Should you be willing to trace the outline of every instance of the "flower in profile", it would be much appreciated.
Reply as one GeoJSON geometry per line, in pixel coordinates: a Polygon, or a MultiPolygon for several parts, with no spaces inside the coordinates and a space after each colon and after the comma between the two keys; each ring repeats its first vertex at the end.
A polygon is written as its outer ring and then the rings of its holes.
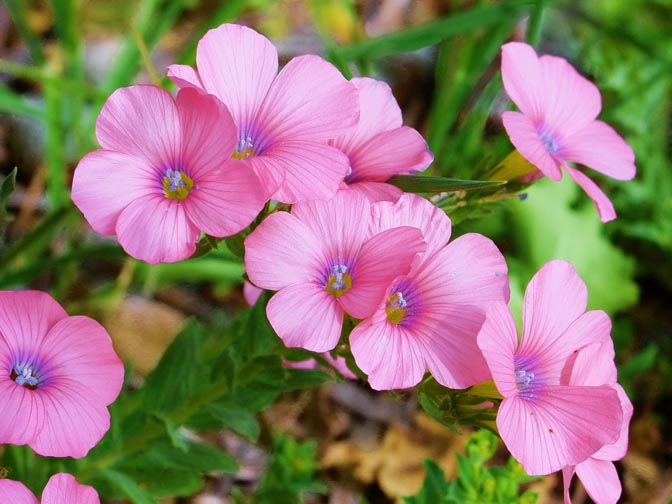
{"type": "Polygon", "coordinates": [[[202,231],[217,238],[232,235],[248,226],[261,210],[265,201],[258,178],[238,160],[230,158],[236,143],[235,126],[226,107],[214,97],[193,89],[180,90],[175,100],[167,91],[154,86],[137,85],[116,90],[108,99],[97,120],[96,133],[102,149],[91,152],[81,159],[74,173],[72,198],[94,230],[105,235],[115,235],[127,254],[150,263],[173,262],[187,258],[194,252],[202,231]]]}
{"type": "Polygon", "coordinates": [[[0,443],[28,445],[39,454],[45,456],[82,458],[100,440],[109,428],[110,416],[107,408],[117,397],[122,387],[124,371],[123,366],[113,349],[110,337],[103,327],[86,316],[69,316],[57,302],[47,294],[37,291],[0,291],[0,418],[0,443]]]}
{"type": "MultiPolygon", "coordinates": [[[[100,504],[100,499],[95,489],[87,485],[79,484],[72,475],[65,473],[59,473],[52,476],[47,483],[42,493],[41,504],[100,504]]],[[[39,504],[39,502],[32,492],[21,482],[5,479],[0,479],[0,502],[4,503],[19,504],[39,504]]]]}
{"type": "Polygon", "coordinates": [[[607,222],[617,217],[612,203],[596,184],[582,172],[570,166],[568,162],[574,162],[620,180],[631,180],[635,175],[634,153],[630,147],[609,125],[596,119],[601,109],[601,96],[596,86],[579,74],[565,59],[547,55],[539,57],[531,46],[517,42],[509,42],[502,47],[502,76],[506,93],[522,112],[507,111],[503,115],[503,123],[512,143],[522,155],[545,175],[556,181],[561,179],[563,167],[594,202],[602,221],[607,222]]]}
{"type": "Polygon", "coordinates": [[[395,205],[384,200],[373,205],[374,220],[373,233],[401,226],[410,226],[422,231],[428,249],[415,259],[412,269],[406,274],[394,278],[372,315],[356,326],[350,336],[350,346],[357,365],[367,374],[371,388],[385,390],[411,387],[420,382],[428,369],[440,384],[453,388],[465,388],[488,379],[490,375],[485,361],[476,343],[476,337],[485,317],[486,308],[494,301],[508,302],[509,293],[506,262],[494,243],[484,236],[474,233],[466,234],[449,243],[451,232],[451,221],[444,212],[422,197],[404,193],[395,205]]]}
{"type": "Polygon", "coordinates": [[[349,157],[349,167],[345,177],[345,184],[350,188],[362,192],[373,202],[383,200],[396,202],[402,193],[401,189],[384,182],[395,175],[416,173],[427,168],[434,159],[423,138],[415,129],[402,125],[402,114],[390,88],[386,83],[369,78],[353,78],[351,81],[359,91],[360,120],[358,124],[344,135],[328,141],[349,157]]]}
{"type": "Polygon", "coordinates": [[[564,493],[565,504],[571,504],[569,489],[574,473],[578,476],[591,499],[598,504],[615,504],[621,496],[621,485],[613,461],[623,458],[627,452],[629,423],[633,413],[633,406],[623,388],[616,382],[617,372],[613,361],[614,357],[613,344],[610,339],[602,343],[591,344],[581,350],[577,356],[568,381],[569,385],[608,385],[614,388],[618,395],[622,412],[622,417],[620,433],[616,442],[605,446],[585,460],[575,465],[571,465],[563,467],[564,493]]]}
{"type": "Polygon", "coordinates": [[[414,257],[426,248],[420,230],[409,227],[399,227],[374,234],[370,234],[371,205],[367,198],[355,191],[339,191],[332,200],[307,202],[294,205],[291,212],[277,212],[267,217],[245,240],[245,269],[251,281],[260,288],[279,291],[270,299],[266,311],[270,323],[287,347],[301,347],[318,353],[333,349],[339,341],[345,312],[356,318],[365,318],[374,310],[392,279],[407,272],[414,257]]]}
{"type": "Polygon", "coordinates": [[[278,73],[278,51],[267,38],[247,27],[234,24],[224,24],[204,34],[198,45],[196,59],[197,71],[186,65],[170,65],[167,75],[180,87],[194,87],[204,90],[220,99],[230,110],[237,128],[237,140],[234,156],[240,158],[257,173],[266,191],[266,196],[285,203],[293,203],[314,199],[329,199],[337,191],[349,165],[347,158],[338,149],[326,144],[326,140],[341,135],[356,124],[359,117],[357,91],[335,67],[317,55],[305,55],[294,58],[278,73]]]}
{"type": "Polygon", "coordinates": [[[606,445],[614,443],[619,436],[623,414],[617,391],[610,385],[576,385],[565,382],[578,353],[588,345],[608,340],[611,326],[609,318],[603,311],[587,311],[587,288],[570,263],[558,259],[547,263],[537,272],[527,287],[524,298],[522,336],[520,340],[512,314],[503,302],[494,303],[487,312],[485,322],[478,336],[478,342],[498,390],[503,397],[496,421],[500,436],[511,453],[530,475],[544,475],[582,462],[606,445]]]}

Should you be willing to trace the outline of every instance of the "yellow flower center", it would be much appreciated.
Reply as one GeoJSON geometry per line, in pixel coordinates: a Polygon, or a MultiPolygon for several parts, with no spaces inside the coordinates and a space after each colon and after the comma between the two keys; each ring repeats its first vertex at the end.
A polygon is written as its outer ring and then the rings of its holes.
{"type": "Polygon", "coordinates": [[[171,199],[183,200],[187,197],[194,184],[193,180],[182,171],[169,168],[166,173],[163,179],[164,196],[171,199]]]}
{"type": "Polygon", "coordinates": [[[253,147],[252,138],[249,136],[243,139],[240,139],[236,148],[232,154],[232,157],[238,159],[244,159],[248,158],[254,154],[253,147]]]}
{"type": "Polygon", "coordinates": [[[330,294],[337,298],[348,292],[352,286],[352,280],[351,276],[348,272],[348,267],[344,265],[333,265],[330,272],[332,272],[327,281],[325,288],[330,294]]]}
{"type": "Polygon", "coordinates": [[[391,295],[386,303],[385,309],[388,321],[394,324],[400,324],[406,316],[406,311],[407,303],[403,296],[402,292],[399,291],[391,295]]]}

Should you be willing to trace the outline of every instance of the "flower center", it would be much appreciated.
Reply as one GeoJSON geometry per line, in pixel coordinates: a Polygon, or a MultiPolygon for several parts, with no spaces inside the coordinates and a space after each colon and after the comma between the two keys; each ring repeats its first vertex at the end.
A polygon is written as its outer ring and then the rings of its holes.
{"type": "Polygon", "coordinates": [[[391,295],[385,305],[385,309],[388,321],[394,324],[400,324],[406,316],[407,312],[407,301],[405,300],[402,292],[398,291],[391,295]]]}
{"type": "Polygon", "coordinates": [[[345,265],[339,264],[331,267],[331,273],[324,288],[332,295],[337,298],[349,291],[352,286],[352,280],[351,275],[348,271],[348,267],[345,265]]]}
{"type": "Polygon", "coordinates": [[[557,154],[559,147],[556,139],[552,131],[546,125],[542,124],[537,128],[537,132],[540,140],[548,152],[553,155],[557,154]]]}
{"type": "Polygon", "coordinates": [[[254,154],[253,147],[254,147],[251,136],[248,136],[240,139],[237,146],[232,155],[235,159],[244,159],[248,158],[254,154]]]}
{"type": "Polygon", "coordinates": [[[15,381],[18,385],[22,386],[30,390],[34,390],[38,388],[39,380],[34,369],[29,365],[23,365],[19,364],[19,365],[14,366],[10,374],[10,378],[15,381]]]}
{"type": "Polygon", "coordinates": [[[164,196],[171,199],[183,200],[187,197],[194,184],[193,180],[182,171],[168,168],[163,179],[164,196]]]}
{"type": "Polygon", "coordinates": [[[544,385],[543,380],[532,370],[538,367],[536,363],[536,359],[523,355],[517,355],[514,359],[515,378],[518,391],[518,396],[526,400],[534,400],[544,385]]]}

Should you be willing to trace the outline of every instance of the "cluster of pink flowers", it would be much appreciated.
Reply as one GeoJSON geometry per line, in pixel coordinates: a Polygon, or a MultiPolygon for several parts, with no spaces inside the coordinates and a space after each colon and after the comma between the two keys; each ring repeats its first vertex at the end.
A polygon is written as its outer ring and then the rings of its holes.
{"type": "MultiPolygon", "coordinates": [[[[277,291],[266,306],[268,320],[285,345],[325,353],[347,344],[374,390],[414,387],[429,371],[442,386],[465,388],[492,378],[503,397],[497,422],[503,440],[531,475],[563,470],[568,484],[576,471],[598,503],[612,502],[619,484],[610,461],[622,456],[627,445],[627,425],[633,409],[616,381],[608,317],[602,312],[586,312],[586,288],[568,263],[549,262],[530,283],[525,298],[524,326],[521,340],[507,306],[509,293],[506,261],[492,241],[472,232],[451,241],[451,219],[427,200],[385,183],[392,175],[417,173],[434,160],[419,132],[403,126],[400,110],[387,84],[368,78],[345,79],[332,65],[314,54],[294,58],[278,73],[278,55],[272,42],[249,28],[228,23],[208,32],[198,44],[196,68],[173,64],[167,74],[179,88],[176,97],[155,86],[133,86],[115,91],[99,115],[96,132],[101,148],[83,157],[75,171],[71,196],[95,231],[116,237],[129,254],[150,263],[178,261],[190,257],[202,233],[224,238],[247,228],[270,200],[292,207],[290,211],[273,211],[245,238],[245,270],[251,283],[247,288],[277,291]],[[356,325],[349,335],[342,333],[346,315],[356,325]]],[[[595,119],[600,109],[600,92],[560,57],[540,57],[526,44],[512,43],[503,46],[502,74],[506,91],[522,112],[505,112],[503,120],[514,146],[542,174],[558,181],[562,168],[594,199],[603,222],[616,217],[612,205],[596,184],[568,162],[580,163],[619,179],[633,178],[635,170],[633,150],[607,125],[595,119]]],[[[11,374],[12,387],[36,375],[20,358],[11,374]]],[[[28,429],[15,441],[40,445],[37,433],[28,429]]]]}
{"type": "MultiPolygon", "coordinates": [[[[52,476],[45,487],[42,494],[41,504],[100,504],[100,500],[96,491],[90,486],[79,484],[72,475],[65,473],[60,473],[52,476]]],[[[30,490],[20,482],[7,479],[0,479],[0,502],[4,503],[19,504],[38,504],[40,503],[30,490]]]]}

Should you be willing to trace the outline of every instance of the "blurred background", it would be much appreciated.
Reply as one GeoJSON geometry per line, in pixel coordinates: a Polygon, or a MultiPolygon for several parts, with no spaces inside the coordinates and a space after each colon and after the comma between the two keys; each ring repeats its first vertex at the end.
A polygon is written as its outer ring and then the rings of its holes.
{"type": "MultiPolygon", "coordinates": [[[[613,126],[635,149],[638,171],[634,181],[621,182],[595,177],[614,203],[619,217],[605,226],[586,196],[572,183],[542,180],[525,190],[526,197],[485,202],[467,212],[450,207],[456,235],[475,230],[493,238],[506,255],[512,281],[512,311],[519,313],[524,286],[543,263],[554,258],[570,259],[588,285],[590,309],[605,309],[612,318],[619,379],[635,405],[628,456],[616,464],[624,486],[623,502],[672,503],[672,0],[523,1],[431,0],[5,0],[0,9],[0,175],[17,178],[15,191],[0,191],[0,288],[49,290],[70,312],[93,315],[111,331],[117,350],[130,364],[130,385],[139,385],[189,317],[213,325],[230,318],[243,307],[241,261],[224,245],[205,257],[176,264],[152,266],[128,258],[112,238],[95,235],[68,199],[72,173],[80,157],[96,147],[94,121],[107,96],[116,88],[134,83],[154,83],[172,89],[164,70],[171,63],[194,64],[197,40],[209,29],[227,21],[249,25],[269,37],[278,47],[282,64],[298,54],[321,53],[349,76],[368,75],[390,83],[408,124],[423,133],[435,157],[430,174],[475,180],[512,150],[499,116],[511,106],[503,92],[499,72],[499,46],[509,40],[528,40],[539,52],[563,56],[600,88],[604,105],[600,118],[613,126]]],[[[420,413],[414,393],[374,394],[362,382],[336,381],[312,390],[282,394],[259,414],[256,443],[227,430],[213,432],[207,440],[226,449],[240,464],[234,474],[213,474],[188,497],[164,502],[226,503],[232,487],[253,488],[268,480],[269,468],[279,471],[278,481],[298,485],[306,502],[389,503],[418,492],[424,476],[423,458],[435,459],[451,479],[458,469],[454,451],[462,451],[465,439],[420,413]]],[[[557,474],[532,483],[541,503],[562,502],[557,474]]],[[[591,502],[580,487],[576,489],[574,503],[591,502]]]]}

